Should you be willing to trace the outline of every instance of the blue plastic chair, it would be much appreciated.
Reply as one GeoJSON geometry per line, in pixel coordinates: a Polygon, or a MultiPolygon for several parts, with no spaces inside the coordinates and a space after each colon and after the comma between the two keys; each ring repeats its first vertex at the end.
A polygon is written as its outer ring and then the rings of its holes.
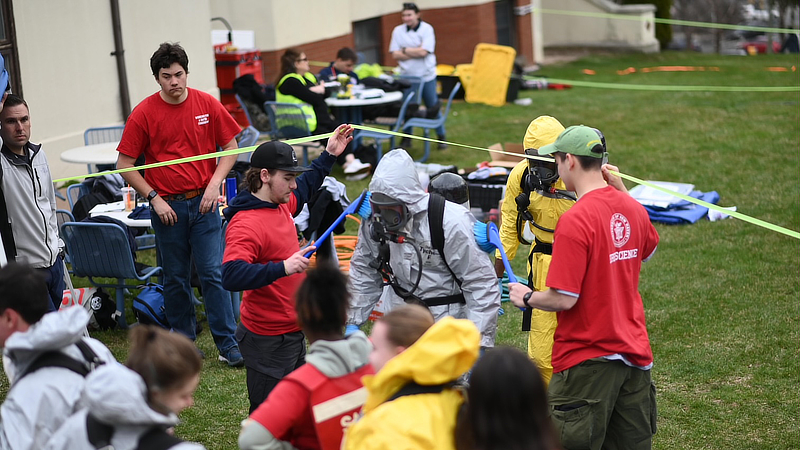
{"type": "MultiPolygon", "coordinates": [[[[99,127],[88,128],[84,133],[84,139],[85,145],[90,145],[111,142],[120,141],[124,129],[124,125],[117,125],[119,126],[99,127]]],[[[115,168],[115,164],[101,164],[96,166],[99,171],[108,170],[112,170],[115,168]]],[[[91,164],[88,164],[88,173],[92,173],[93,169],[91,164]]]]}
{"type": "Polygon", "coordinates": [[[100,127],[88,128],[84,133],[84,139],[85,145],[90,145],[108,142],[120,141],[124,129],[124,125],[118,125],[120,126],[100,127]]]}
{"type": "MultiPolygon", "coordinates": [[[[376,145],[377,161],[380,161],[383,152],[382,147],[382,142],[388,139],[390,142],[390,147],[394,148],[394,136],[377,131],[365,130],[359,130],[355,132],[358,139],[371,138],[374,140],[376,145]]],[[[403,125],[403,121],[407,107],[414,98],[415,94],[414,92],[408,92],[405,99],[402,104],[397,118],[390,131],[398,132],[403,125]]]]}
{"type": "MultiPolygon", "coordinates": [[[[311,132],[308,127],[306,116],[299,104],[283,103],[268,101],[263,104],[274,130],[273,139],[291,139],[311,136],[311,132]]],[[[317,147],[318,144],[314,142],[307,142],[309,143],[299,144],[302,148],[304,166],[309,164],[308,147],[317,147]]]]}
{"type": "MultiPolygon", "coordinates": [[[[258,132],[257,140],[262,137],[269,139],[273,139],[274,130],[262,130],[255,128],[254,123],[246,104],[238,94],[234,94],[236,99],[243,111],[250,125],[251,126],[247,128],[252,128],[258,132]]],[[[274,129],[274,124],[270,116],[270,123],[274,129]]]]}
{"type": "Polygon", "coordinates": [[[70,209],[74,209],[74,206],[80,197],[89,193],[88,187],[82,183],[77,183],[71,185],[67,187],[66,191],[67,195],[67,199],[70,209]]]}
{"type": "MultiPolygon", "coordinates": [[[[56,211],[58,234],[61,238],[63,235],[61,228],[64,223],[71,222],[75,222],[74,217],[70,211],[61,209],[57,209],[56,211]]],[[[71,265],[70,257],[68,252],[65,252],[64,257],[65,262],[69,265],[68,267],[69,273],[73,273],[70,267],[71,265]]]]}
{"type": "Polygon", "coordinates": [[[416,96],[415,102],[421,105],[422,101],[422,96],[423,82],[422,78],[417,76],[403,75],[396,75],[395,78],[407,81],[411,83],[411,88],[405,92],[414,92],[416,96]]]}
{"type": "MultiPolygon", "coordinates": [[[[238,144],[238,148],[249,147],[255,145],[260,137],[260,132],[256,128],[251,125],[240,132],[236,137],[238,144]]],[[[237,160],[240,161],[249,162],[251,152],[247,152],[245,153],[239,153],[237,156],[237,160]]]]}
{"type": "MultiPolygon", "coordinates": [[[[405,122],[402,128],[410,129],[409,134],[413,134],[413,128],[415,127],[423,129],[425,138],[430,138],[430,130],[444,125],[449,114],[454,97],[460,88],[462,83],[457,82],[448,97],[446,108],[444,114],[440,113],[438,117],[434,119],[418,118],[412,118],[405,122]]],[[[428,158],[430,154],[430,141],[424,141],[424,156],[417,162],[425,162],[428,158]]]]}
{"type": "Polygon", "coordinates": [[[125,316],[125,303],[124,292],[126,288],[136,288],[161,272],[161,267],[149,267],[141,274],[136,271],[133,257],[126,230],[116,224],[106,223],[76,222],[66,222],[61,227],[62,237],[65,241],[72,265],[74,275],[80,277],[87,277],[92,285],[99,287],[113,287],[116,291],[116,307],[120,314],[117,319],[121,328],[127,328],[127,322],[125,316]],[[94,280],[98,277],[109,278],[117,278],[117,283],[104,283],[94,280]],[[137,280],[137,284],[127,284],[125,280],[137,280]]]}

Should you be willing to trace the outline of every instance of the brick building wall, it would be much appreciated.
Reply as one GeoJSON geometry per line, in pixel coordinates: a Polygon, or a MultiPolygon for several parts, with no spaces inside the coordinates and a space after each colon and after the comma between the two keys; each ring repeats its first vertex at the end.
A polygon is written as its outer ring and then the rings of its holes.
{"type": "MultiPolygon", "coordinates": [[[[436,54],[438,63],[454,65],[471,62],[475,46],[480,43],[497,43],[497,32],[494,1],[483,4],[459,7],[421,10],[421,17],[434,27],[437,39],[436,54]]],[[[298,45],[312,61],[332,61],[338,49],[345,46],[354,48],[354,40],[353,33],[337,37],[298,45]]],[[[400,11],[380,16],[381,36],[381,64],[388,66],[397,65],[387,51],[391,38],[391,33],[395,26],[401,24],[400,11]]],[[[518,50],[518,54],[525,56],[528,61],[533,61],[533,52],[530,16],[515,16],[518,50]]],[[[280,68],[280,57],[285,49],[261,52],[265,83],[273,84],[280,68]]],[[[529,0],[515,0],[515,4],[519,6],[525,4],[529,0]]],[[[312,72],[318,72],[322,67],[312,66],[312,72]]]]}
{"type": "MultiPolygon", "coordinates": [[[[521,16],[514,16],[516,32],[517,53],[518,57],[523,57],[527,63],[531,63],[535,62],[534,56],[532,20],[530,14],[528,14],[521,16]]],[[[521,7],[530,4],[530,0],[515,0],[515,6],[521,7]]]]}

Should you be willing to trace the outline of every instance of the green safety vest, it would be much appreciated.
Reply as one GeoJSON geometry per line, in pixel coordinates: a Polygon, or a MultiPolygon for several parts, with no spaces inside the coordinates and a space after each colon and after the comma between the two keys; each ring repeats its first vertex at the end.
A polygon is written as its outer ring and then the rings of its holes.
{"type": "MultiPolygon", "coordinates": [[[[281,78],[276,88],[276,101],[282,103],[290,103],[300,105],[302,110],[306,117],[306,121],[310,132],[315,132],[317,125],[317,119],[313,107],[309,104],[293,96],[283,94],[280,92],[280,88],[284,81],[289,78],[296,78],[307,86],[309,82],[313,85],[316,84],[316,77],[311,73],[309,72],[303,77],[296,73],[290,73],[281,78]]],[[[279,116],[276,120],[280,127],[280,120],[279,116]]]]}

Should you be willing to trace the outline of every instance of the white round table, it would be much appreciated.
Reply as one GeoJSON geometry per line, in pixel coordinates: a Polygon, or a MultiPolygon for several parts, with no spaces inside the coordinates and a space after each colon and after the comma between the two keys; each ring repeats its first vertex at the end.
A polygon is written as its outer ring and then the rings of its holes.
{"type": "Polygon", "coordinates": [[[403,92],[397,91],[395,92],[385,92],[381,97],[365,98],[348,98],[342,99],[335,97],[329,97],[325,99],[326,104],[331,107],[349,108],[380,104],[389,103],[402,100],[403,96],[403,92]]]}
{"type": "MultiPolygon", "coordinates": [[[[363,124],[362,106],[376,105],[390,103],[402,100],[404,92],[396,91],[394,92],[385,92],[380,97],[366,98],[356,98],[342,99],[334,97],[330,97],[325,99],[326,104],[332,108],[334,114],[339,122],[344,123],[359,125],[363,124]]],[[[356,137],[353,143],[353,148],[357,148],[360,143],[360,139],[356,137]]]]}
{"type": "Polygon", "coordinates": [[[117,148],[120,142],[118,141],[88,145],[72,148],[61,153],[60,160],[71,163],[78,163],[87,164],[89,173],[92,173],[94,165],[103,164],[116,164],[118,156],[117,148]]]}

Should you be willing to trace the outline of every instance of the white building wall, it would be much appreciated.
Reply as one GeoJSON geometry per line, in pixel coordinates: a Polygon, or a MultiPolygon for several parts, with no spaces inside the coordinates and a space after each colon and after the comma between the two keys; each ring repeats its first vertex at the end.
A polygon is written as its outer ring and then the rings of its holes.
{"type": "MultiPolygon", "coordinates": [[[[119,124],[123,123],[115,57],[110,5],[108,0],[26,0],[14,2],[14,16],[23,94],[31,109],[32,142],[43,142],[54,177],[83,174],[87,166],[61,162],[59,156],[62,151],[83,144],[83,133],[86,128],[119,124]]],[[[180,41],[189,55],[189,86],[217,94],[215,67],[210,35],[211,25],[209,0],[119,0],[129,89],[132,107],[159,89],[149,69],[149,58],[162,41],[180,41]]]]}
{"type": "MultiPolygon", "coordinates": [[[[210,0],[212,16],[223,16],[235,30],[254,30],[256,47],[264,51],[269,51],[348,34],[352,32],[352,22],[378,17],[388,14],[397,14],[397,23],[400,24],[400,12],[403,1],[398,0],[210,0]]],[[[445,8],[483,4],[487,0],[432,0],[415,2],[421,10],[430,9],[445,8]]],[[[213,22],[213,29],[225,29],[221,22],[213,22]]]]}
{"type": "Polygon", "coordinates": [[[540,0],[542,10],[557,10],[577,12],[624,14],[641,20],[631,20],[611,18],[585,17],[569,15],[542,13],[541,26],[544,47],[603,47],[635,50],[649,52],[659,51],[659,44],[655,37],[654,15],[656,7],[652,4],[632,5],[618,5],[608,0],[540,0]]]}

